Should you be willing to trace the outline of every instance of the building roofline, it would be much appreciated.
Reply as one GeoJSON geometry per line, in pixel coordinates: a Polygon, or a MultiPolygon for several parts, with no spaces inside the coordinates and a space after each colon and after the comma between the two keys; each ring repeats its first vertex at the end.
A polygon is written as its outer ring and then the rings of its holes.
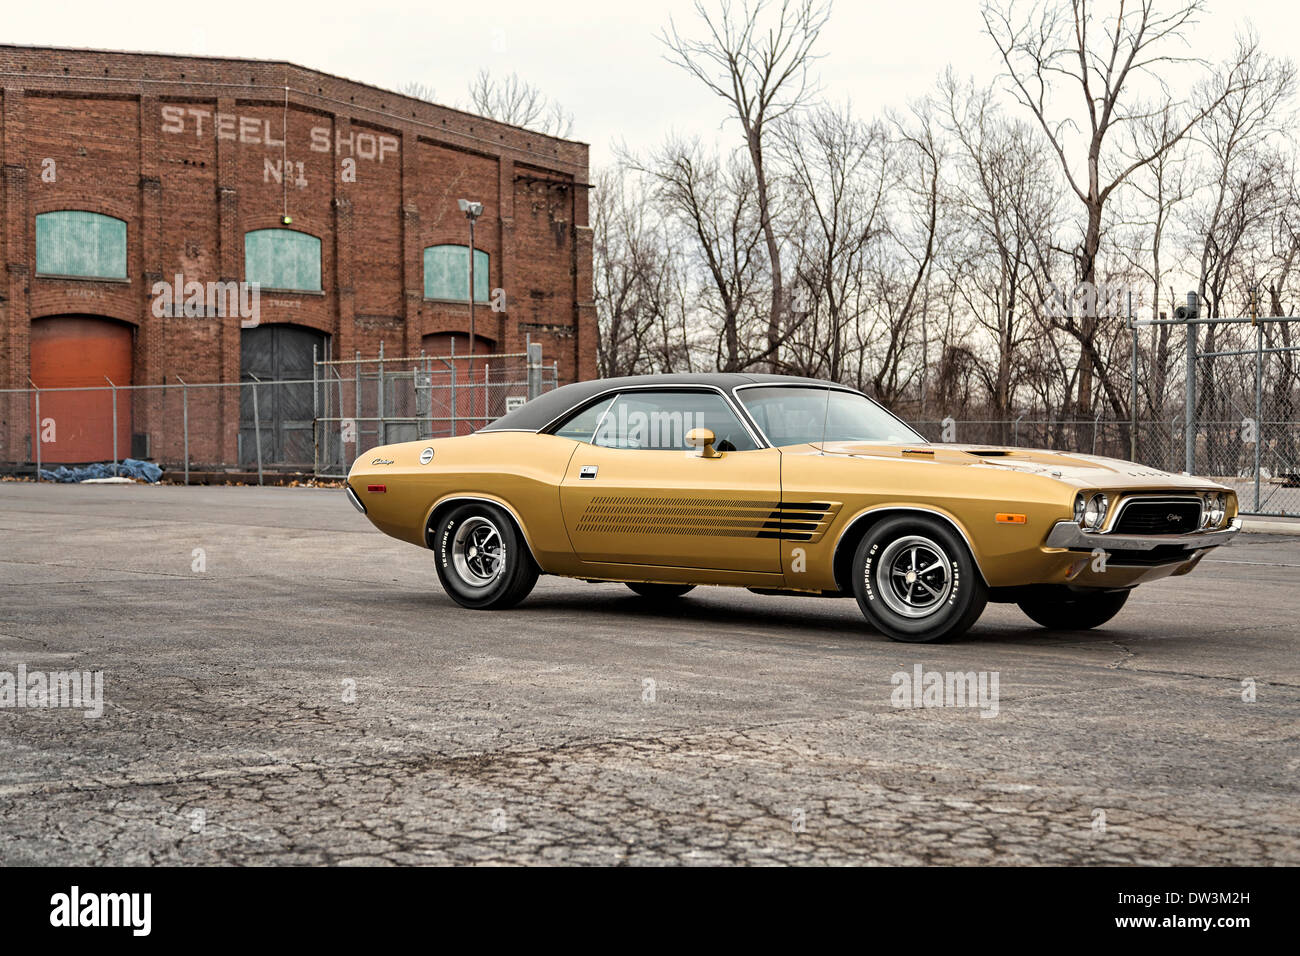
{"type": "MultiPolygon", "coordinates": [[[[173,59],[201,60],[236,64],[243,63],[297,70],[364,88],[382,94],[399,97],[408,102],[436,108],[558,143],[590,148],[590,143],[583,140],[568,139],[467,111],[460,108],[426,100],[370,83],[285,60],[263,58],[137,50],[115,50],[102,48],[0,43],[0,53],[9,50],[36,52],[42,51],[128,57],[159,57],[173,59]]],[[[86,74],[85,79],[102,81],[106,79],[126,79],[122,77],[104,77],[86,74]]],[[[184,85],[187,80],[159,80],[184,85]]],[[[63,79],[72,80],[78,78],[78,74],[67,74],[63,79]]]]}

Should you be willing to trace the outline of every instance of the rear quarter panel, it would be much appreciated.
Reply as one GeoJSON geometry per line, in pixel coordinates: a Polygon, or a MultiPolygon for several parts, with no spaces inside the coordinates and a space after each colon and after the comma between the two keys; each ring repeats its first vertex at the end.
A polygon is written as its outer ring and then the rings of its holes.
{"type": "Polygon", "coordinates": [[[367,516],[380,531],[424,548],[426,524],[435,506],[455,497],[484,498],[504,505],[517,516],[533,554],[545,571],[572,560],[572,549],[560,514],[559,487],[577,442],[556,436],[517,432],[484,432],[471,435],[382,446],[367,451],[353,465],[347,482],[367,507],[367,516]],[[434,448],[434,458],[427,466],[419,463],[423,449],[434,448]],[[367,492],[370,484],[384,484],[385,493],[367,492]]]}

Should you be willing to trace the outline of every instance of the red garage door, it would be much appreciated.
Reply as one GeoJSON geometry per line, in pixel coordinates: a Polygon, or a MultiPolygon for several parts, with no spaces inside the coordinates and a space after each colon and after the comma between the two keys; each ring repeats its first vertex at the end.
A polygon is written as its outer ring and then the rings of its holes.
{"type": "MultiPolygon", "coordinates": [[[[120,386],[132,384],[132,327],[109,319],[87,316],[61,316],[33,321],[30,342],[30,378],[40,389],[40,422],[36,422],[33,402],[33,436],[54,439],[41,442],[41,463],[82,463],[113,460],[113,402],[107,379],[120,386]],[[98,390],[45,391],[51,389],[90,387],[98,390]]],[[[118,392],[118,457],[127,457],[131,451],[131,392],[118,392]]]]}
{"type": "Polygon", "coordinates": [[[433,333],[423,336],[421,346],[426,355],[440,357],[456,356],[456,409],[451,408],[449,379],[444,362],[433,362],[430,366],[434,371],[432,398],[432,415],[435,420],[435,434],[451,433],[450,419],[466,419],[456,424],[456,434],[468,434],[504,412],[504,408],[495,408],[493,398],[500,391],[486,387],[485,382],[500,381],[500,359],[493,358],[494,342],[480,335],[474,337],[474,361],[469,361],[470,339],[469,334],[433,333]]]}

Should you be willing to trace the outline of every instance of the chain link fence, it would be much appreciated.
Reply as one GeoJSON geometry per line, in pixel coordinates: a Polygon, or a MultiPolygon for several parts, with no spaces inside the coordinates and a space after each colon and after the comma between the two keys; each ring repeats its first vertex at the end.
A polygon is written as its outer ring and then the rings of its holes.
{"type": "Polygon", "coordinates": [[[1300,323],[1294,316],[1260,316],[1256,299],[1250,316],[1201,316],[1197,294],[1189,293],[1186,307],[1178,309],[1175,319],[1136,320],[1129,312],[1130,347],[1129,405],[1136,413],[1124,421],[1098,415],[1092,419],[1068,420],[1022,415],[1013,420],[940,419],[912,422],[929,440],[973,444],[1012,445],[1132,460],[1162,470],[1204,476],[1235,489],[1243,513],[1276,516],[1300,516],[1300,323]]]}
{"type": "Polygon", "coordinates": [[[1300,399],[1300,351],[1293,343],[1292,318],[1267,318],[1250,325],[1240,321],[1210,323],[1195,352],[1190,374],[1195,385],[1194,429],[1184,455],[1193,472],[1217,475],[1237,489],[1244,509],[1260,514],[1293,515],[1300,513],[1300,399]]]}
{"type": "MultiPolygon", "coordinates": [[[[927,439],[965,444],[1005,445],[1125,459],[1174,473],[1186,471],[1187,428],[1181,412],[1167,421],[1138,421],[1135,431],[1133,423],[1100,417],[1080,420],[1035,419],[1023,416],[1013,420],[946,419],[908,422],[927,439]]],[[[1300,516],[1300,467],[1295,454],[1300,444],[1300,421],[1264,421],[1257,424],[1248,416],[1231,420],[1200,420],[1193,426],[1193,473],[1232,487],[1237,493],[1242,513],[1277,516],[1300,516]],[[1260,453],[1260,468],[1254,466],[1257,445],[1260,453]]]]}
{"type": "Polygon", "coordinates": [[[344,475],[358,451],[375,445],[468,434],[558,384],[558,368],[540,362],[540,350],[530,362],[528,353],[482,355],[475,357],[465,355],[361,358],[317,362],[317,375],[320,398],[316,416],[318,442],[315,452],[315,474],[328,477],[344,475]]]}
{"type": "MultiPolygon", "coordinates": [[[[27,474],[64,465],[139,459],[155,462],[177,480],[264,480],[267,473],[343,478],[356,454],[380,444],[467,434],[559,383],[556,365],[543,363],[536,344],[524,353],[500,354],[355,358],[315,361],[311,379],[192,384],[180,380],[162,385],[0,390],[0,472],[27,474]]],[[[929,440],[1028,447],[1129,459],[1163,470],[1201,475],[1235,488],[1243,513],[1300,517],[1300,355],[1285,341],[1279,322],[1275,340],[1249,327],[1221,335],[1218,347],[1196,352],[1196,415],[1189,429],[1182,404],[1170,403],[1168,418],[1121,421],[1103,417],[1065,420],[1027,416],[1003,420],[945,418],[912,422],[929,440]]]]}
{"type": "Polygon", "coordinates": [[[126,458],[154,462],[172,479],[189,481],[264,481],[267,474],[343,478],[357,454],[378,444],[467,434],[559,383],[556,364],[543,365],[540,347],[534,345],[528,353],[362,360],[316,362],[312,378],[228,383],[192,383],[181,380],[159,385],[0,389],[0,473],[52,478],[57,467],[104,463],[112,474],[126,458]]]}

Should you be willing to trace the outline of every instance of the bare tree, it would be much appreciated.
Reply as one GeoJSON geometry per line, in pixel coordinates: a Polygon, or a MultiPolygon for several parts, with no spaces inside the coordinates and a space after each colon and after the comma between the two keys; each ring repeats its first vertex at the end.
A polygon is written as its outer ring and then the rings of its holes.
{"type": "Polygon", "coordinates": [[[933,103],[923,99],[911,107],[911,117],[891,119],[899,150],[900,197],[891,226],[891,247],[872,258],[873,297],[877,312],[875,324],[859,333],[868,337],[861,345],[872,352],[875,371],[869,376],[869,388],[880,401],[892,407],[921,371],[911,360],[911,346],[917,320],[925,313],[927,280],[931,273],[941,238],[941,177],[946,157],[946,146],[935,119],[933,103]]]}
{"type": "MultiPolygon", "coordinates": [[[[1166,274],[1170,269],[1164,250],[1183,208],[1194,192],[1195,178],[1190,155],[1193,142],[1187,136],[1173,148],[1163,151],[1130,178],[1126,220],[1132,236],[1132,242],[1118,244],[1120,253],[1127,261],[1129,268],[1143,277],[1150,291],[1150,318],[1156,320],[1172,314],[1160,310],[1166,274]]],[[[1159,421],[1166,418],[1167,387],[1178,353],[1173,337],[1174,322],[1151,326],[1149,344],[1139,348],[1139,360],[1144,363],[1145,373],[1140,377],[1146,413],[1159,421]]],[[[1130,132],[1132,139],[1127,155],[1149,155],[1172,135],[1172,126],[1179,120],[1169,109],[1161,109],[1134,124],[1130,132]]]]}
{"type": "Polygon", "coordinates": [[[593,211],[594,289],[599,331],[598,366],[601,377],[690,370],[690,346],[681,287],[683,280],[680,259],[656,214],[641,176],[618,167],[600,171],[594,179],[598,200],[593,211]]]}
{"type": "Polygon", "coordinates": [[[432,103],[436,103],[436,94],[434,86],[418,81],[409,81],[404,83],[398,88],[398,92],[406,96],[432,103]]]}
{"type": "Polygon", "coordinates": [[[809,73],[813,47],[829,16],[829,6],[810,0],[782,0],[769,25],[767,0],[745,1],[738,10],[727,0],[723,0],[717,13],[710,12],[701,0],[696,0],[695,7],[708,35],[703,41],[683,37],[672,20],[661,38],[668,49],[668,61],[679,65],[727,103],[733,117],[740,122],[753,175],[755,200],[769,264],[771,298],[768,315],[766,362],[776,368],[782,339],[782,319],[788,312],[773,190],[767,166],[766,139],[770,126],[806,102],[812,91],[809,73]]]}
{"type": "MultiPolygon", "coordinates": [[[[1204,5],[1204,0],[1185,0],[1166,9],[1155,0],[1119,1],[1110,16],[1096,14],[1089,0],[1049,0],[1029,6],[1016,0],[986,0],[983,7],[984,27],[1000,53],[1012,93],[1033,114],[1056,155],[1067,184],[1083,207],[1083,233],[1073,252],[1077,282],[1096,287],[1106,203],[1135,171],[1155,161],[1184,137],[1225,98],[1241,88],[1243,63],[1232,64],[1217,97],[1191,105],[1178,102],[1162,81],[1162,71],[1190,59],[1175,54],[1204,5]],[[1143,155],[1125,156],[1115,148],[1117,131],[1160,110],[1178,114],[1179,119],[1143,155]],[[1163,102],[1152,106],[1140,102],[1136,81],[1143,76],[1162,86],[1163,102]],[[1070,159],[1071,131],[1082,133],[1082,162],[1070,159]],[[1075,117],[1085,118],[1081,129],[1075,117]]],[[[1124,394],[1106,373],[1105,358],[1092,339],[1097,327],[1097,317],[1066,315],[1058,326],[1075,338],[1081,351],[1078,409],[1082,415],[1091,412],[1093,376],[1099,377],[1116,415],[1123,418],[1124,394]]]]}
{"type": "Polygon", "coordinates": [[[697,141],[670,140],[640,169],[655,178],[657,200],[670,218],[684,233],[703,277],[698,286],[696,309],[708,317],[714,339],[713,366],[722,371],[743,371],[766,359],[768,353],[761,345],[755,348],[755,325],[764,291],[762,263],[762,230],[755,214],[755,185],[751,169],[736,157],[726,161],[704,152],[697,141]]]}
{"type": "Polygon", "coordinates": [[[1261,54],[1255,34],[1238,36],[1236,52],[1219,73],[1215,74],[1197,91],[1205,113],[1195,135],[1209,156],[1210,190],[1197,229],[1203,236],[1200,252],[1199,291],[1214,316],[1222,313],[1223,299],[1238,252],[1252,227],[1272,224],[1272,213],[1287,197],[1275,187],[1284,178],[1288,164],[1273,144],[1274,137],[1288,129],[1294,114],[1280,108],[1295,94],[1295,67],[1290,61],[1261,54]]]}
{"type": "MultiPolygon", "coordinates": [[[[959,82],[950,70],[939,84],[944,126],[954,141],[958,158],[951,190],[953,215],[962,239],[961,254],[953,272],[956,293],[994,343],[991,354],[986,349],[973,352],[972,364],[988,391],[994,417],[1004,422],[1012,416],[1018,373],[1017,363],[1028,339],[1042,331],[1034,294],[1039,285],[1030,275],[1044,260],[1044,250],[1050,245],[1057,203],[1052,163],[1035,131],[1022,123],[1005,119],[996,107],[992,89],[959,82]]],[[[998,441],[1010,441],[1010,434],[999,434],[998,441]]]]}
{"type": "Polygon", "coordinates": [[[868,292],[863,283],[866,260],[871,245],[886,233],[886,196],[896,177],[892,145],[882,123],[866,124],[854,118],[850,110],[825,107],[812,112],[803,122],[783,122],[778,128],[778,151],[803,214],[793,233],[796,286],[791,297],[791,339],[780,367],[790,372],[839,380],[846,374],[850,331],[864,314],[868,292]]]}
{"type": "Polygon", "coordinates": [[[471,83],[469,88],[471,109],[478,114],[506,123],[561,138],[573,136],[574,116],[533,85],[524,81],[515,72],[504,78],[494,77],[488,69],[482,69],[471,83]]]}

